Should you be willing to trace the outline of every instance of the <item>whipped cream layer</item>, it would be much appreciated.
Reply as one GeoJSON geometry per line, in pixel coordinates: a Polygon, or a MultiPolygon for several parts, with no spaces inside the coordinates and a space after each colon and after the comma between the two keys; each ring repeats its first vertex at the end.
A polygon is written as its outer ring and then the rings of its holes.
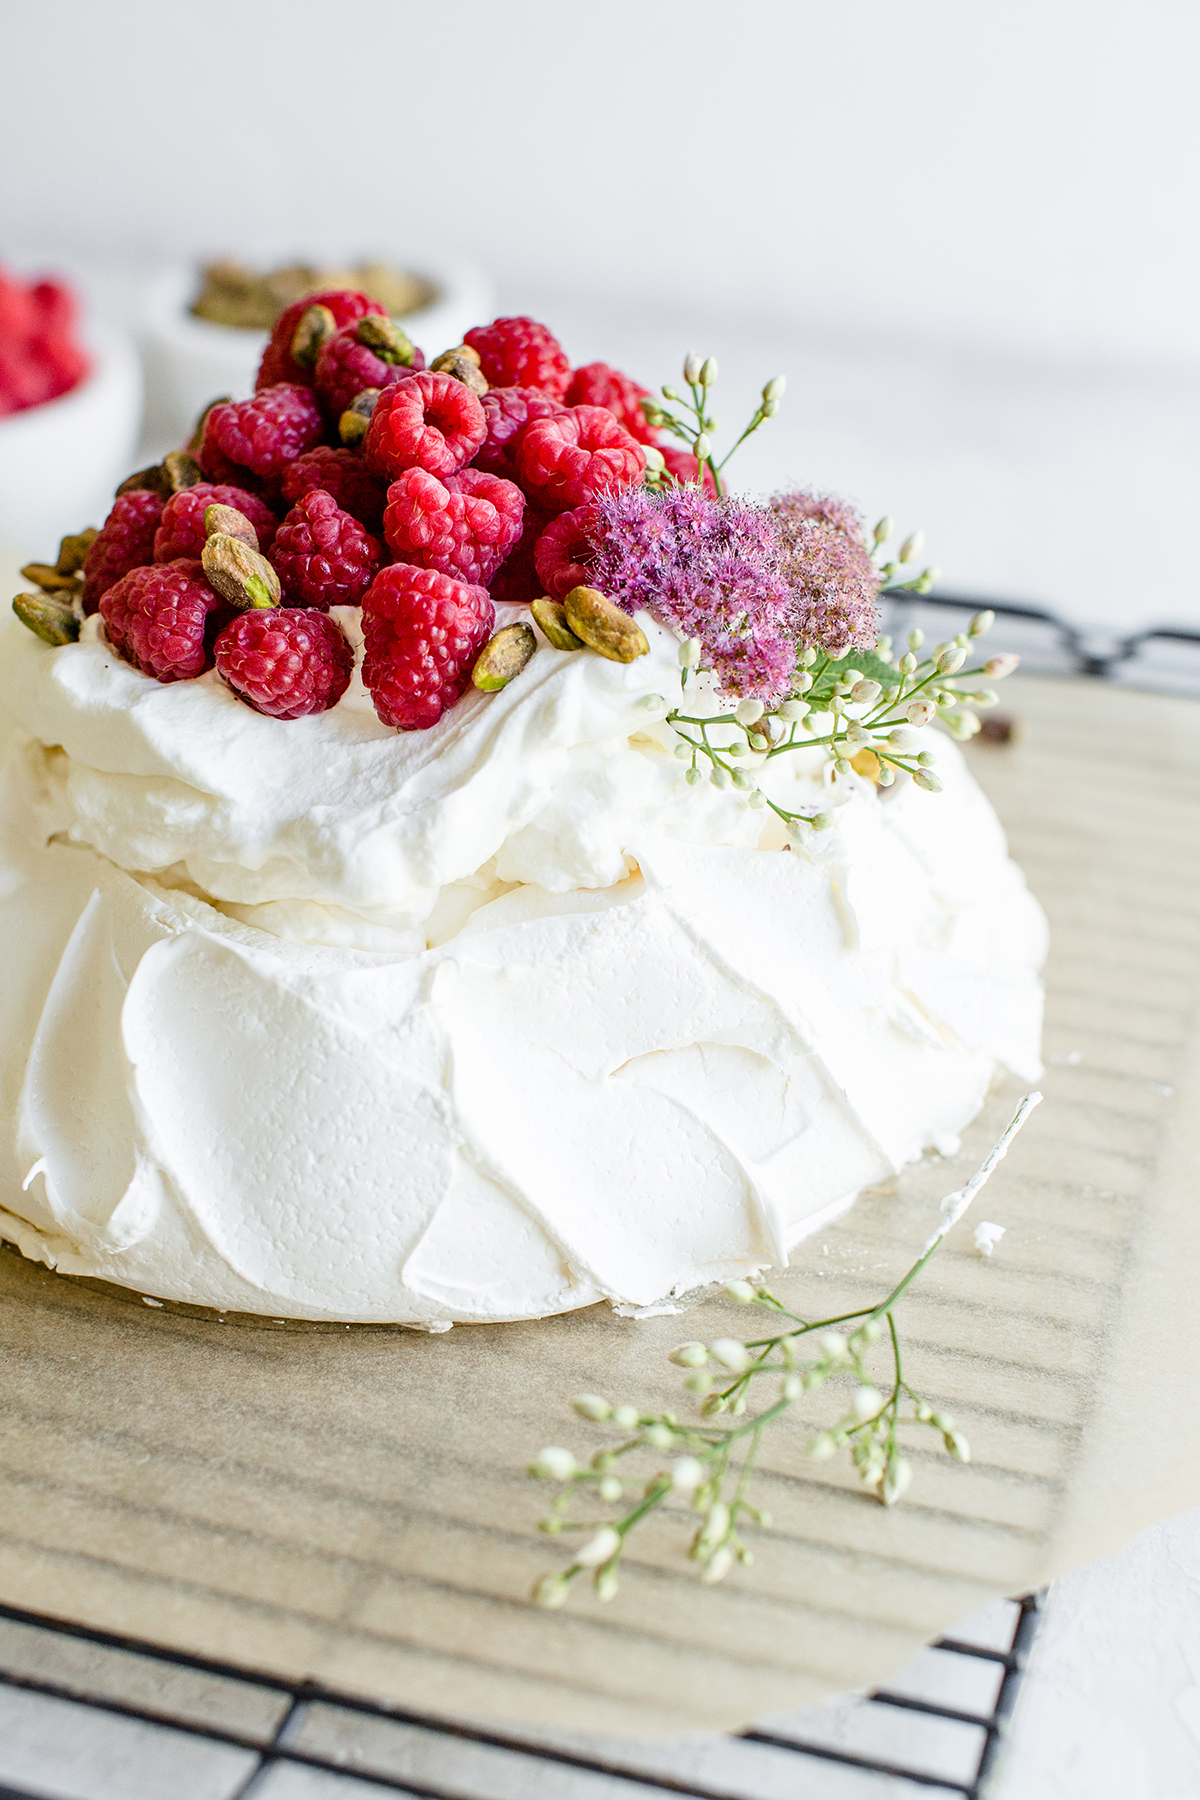
{"type": "MultiPolygon", "coordinates": [[[[0,1003],[0,1234],[55,1266],[175,1300],[274,1316],[419,1324],[534,1317],[606,1299],[634,1309],[773,1264],[867,1187],[960,1130],[978,1109],[997,1066],[1037,1075],[1045,921],[1006,852],[1000,827],[952,744],[937,740],[944,794],[839,783],[836,827],[795,851],[733,792],[687,787],[642,696],[679,692],[675,640],[643,618],[653,653],[629,666],[543,648],[509,690],[469,697],[429,733],[397,734],[379,725],[359,682],[331,713],[287,723],[257,716],[211,677],[163,687],[124,665],[99,638],[52,650],[13,622],[0,636],[0,700],[11,716],[0,795],[0,926],[13,949],[0,1003]]],[[[769,788],[793,805],[821,794],[811,763],[785,757],[769,788]]]]}

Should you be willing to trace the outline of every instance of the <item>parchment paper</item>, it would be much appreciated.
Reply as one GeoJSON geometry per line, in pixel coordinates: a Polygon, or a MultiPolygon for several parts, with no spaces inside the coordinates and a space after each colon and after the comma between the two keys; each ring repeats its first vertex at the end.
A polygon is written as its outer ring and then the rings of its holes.
{"type": "MultiPolygon", "coordinates": [[[[679,1383],[662,1353],[681,1338],[741,1331],[749,1316],[722,1298],[676,1318],[629,1321],[602,1307],[539,1324],[457,1328],[443,1337],[374,1329],[261,1327],[145,1306],[138,1297],[59,1277],[7,1250],[0,1254],[0,1596],[8,1602],[420,1709],[660,1734],[720,1726],[886,1677],[929,1638],[996,1594],[1021,1592],[1114,1547],[1147,1522],[1200,1500],[1200,1441],[1192,1429],[1200,1371],[1198,912],[1200,785],[1193,752],[1200,706],[1085,683],[1010,682],[1004,700],[1023,725],[1019,742],[971,751],[1053,927],[1043,1105],[957,1235],[899,1312],[912,1381],[960,1422],[975,1451],[967,1469],[913,1443],[916,1478],[907,1500],[889,1512],[863,1495],[843,1464],[808,1461],[803,1428],[784,1425],[765,1440],[757,1493],[775,1523],[754,1536],[755,1563],[703,1588],[679,1552],[690,1526],[678,1511],[635,1536],[617,1600],[602,1608],[582,1585],[566,1611],[547,1615],[526,1602],[531,1582],[566,1556],[532,1529],[549,1496],[521,1472],[544,1442],[592,1451],[604,1437],[566,1409],[576,1391],[679,1407],[679,1383]],[[971,1246],[978,1216],[1008,1227],[990,1261],[971,1246]]],[[[1012,1083],[996,1094],[955,1159],[923,1165],[803,1248],[777,1288],[809,1313],[877,1300],[916,1256],[943,1194],[971,1173],[1020,1093],[1012,1083]]]]}

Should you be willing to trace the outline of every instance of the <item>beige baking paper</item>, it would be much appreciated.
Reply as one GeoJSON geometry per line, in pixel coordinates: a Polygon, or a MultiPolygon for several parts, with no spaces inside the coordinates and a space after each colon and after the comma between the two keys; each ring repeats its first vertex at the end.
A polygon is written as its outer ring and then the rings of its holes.
{"type": "MultiPolygon", "coordinates": [[[[309,1677],[419,1709],[659,1734],[725,1725],[888,1676],[925,1641],[994,1595],[1022,1593],[1200,1497],[1200,1442],[1192,1429],[1200,1380],[1197,955],[1200,706],[1087,684],[1028,680],[1004,694],[1022,729],[1016,744],[972,749],[974,765],[1052,922],[1045,1101],[945,1252],[899,1309],[911,1380],[968,1432],[975,1458],[966,1469],[912,1439],[916,1477],[907,1500],[890,1512],[863,1495],[843,1464],[808,1461],[805,1428],[788,1423],[766,1438],[756,1487],[774,1523],[752,1537],[756,1561],[710,1589],[680,1553],[691,1528],[679,1509],[633,1537],[618,1599],[603,1608],[582,1583],[565,1612],[546,1614],[527,1604],[534,1577],[565,1562],[564,1550],[532,1529],[550,1496],[521,1472],[545,1442],[590,1452],[606,1438],[567,1410],[576,1391],[679,1407],[679,1374],[663,1355],[680,1338],[741,1332],[751,1318],[722,1298],[675,1318],[622,1319],[603,1307],[542,1323],[458,1328],[441,1337],[366,1328],[268,1328],[145,1306],[139,1298],[64,1278],[0,1251],[0,1595],[5,1601],[293,1678],[309,1677]],[[971,1244],[979,1217],[1005,1225],[1006,1237],[986,1261],[971,1244]]],[[[801,1250],[777,1289],[810,1317],[877,1301],[916,1256],[944,1192],[961,1184],[1007,1118],[1020,1090],[1010,1082],[968,1134],[960,1157],[919,1167],[801,1250]]]]}

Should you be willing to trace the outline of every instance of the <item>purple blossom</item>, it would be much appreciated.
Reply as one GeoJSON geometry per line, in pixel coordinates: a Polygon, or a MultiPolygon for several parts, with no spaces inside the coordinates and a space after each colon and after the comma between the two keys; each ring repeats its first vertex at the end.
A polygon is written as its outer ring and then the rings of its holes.
{"type": "Polygon", "coordinates": [[[596,585],[628,611],[646,610],[661,622],[703,643],[703,666],[711,667],[730,694],[773,700],[787,693],[796,655],[787,633],[794,600],[782,569],[778,528],[767,509],[733,498],[715,499],[688,485],[655,494],[634,487],[600,497],[594,527],[596,585]]]}
{"type": "Polygon", "coordinates": [[[801,491],[774,496],[768,506],[779,535],[782,570],[792,592],[791,628],[799,643],[818,645],[836,658],[852,648],[871,648],[877,640],[881,623],[877,603],[880,577],[872,562],[858,513],[841,498],[801,491]]]}

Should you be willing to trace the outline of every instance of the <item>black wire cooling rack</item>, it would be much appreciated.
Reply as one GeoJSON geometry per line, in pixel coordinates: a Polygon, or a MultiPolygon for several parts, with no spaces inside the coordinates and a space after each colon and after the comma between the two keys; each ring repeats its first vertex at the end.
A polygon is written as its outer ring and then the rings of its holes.
{"type": "Polygon", "coordinates": [[[718,1780],[705,1779],[693,1754],[672,1768],[671,1745],[641,1757],[642,1746],[599,1740],[593,1751],[585,1738],[477,1725],[376,1704],[315,1683],[291,1684],[237,1665],[190,1655],[14,1607],[0,1606],[0,1776],[0,1800],[128,1800],[145,1795],[181,1800],[362,1800],[394,1793],[448,1800],[633,1800],[640,1794],[671,1793],[692,1800],[869,1799],[921,1790],[963,1800],[987,1800],[1037,1628],[1040,1598],[1031,1595],[1012,1606],[1002,1646],[947,1637],[923,1654],[944,1661],[951,1688],[963,1660],[988,1666],[995,1692],[991,1706],[975,1711],[887,1688],[854,1703],[841,1745],[822,1740],[820,1708],[789,1716],[786,1730],[753,1729],[724,1741],[718,1780]],[[944,1745],[920,1754],[920,1736],[896,1743],[894,1725],[916,1716],[925,1722],[925,1736],[953,1726],[960,1740],[957,1773],[948,1768],[944,1745]],[[12,1785],[13,1745],[18,1759],[23,1741],[43,1749],[31,1785],[12,1785]],[[969,1762],[960,1754],[965,1739],[973,1744],[969,1762]]]}

